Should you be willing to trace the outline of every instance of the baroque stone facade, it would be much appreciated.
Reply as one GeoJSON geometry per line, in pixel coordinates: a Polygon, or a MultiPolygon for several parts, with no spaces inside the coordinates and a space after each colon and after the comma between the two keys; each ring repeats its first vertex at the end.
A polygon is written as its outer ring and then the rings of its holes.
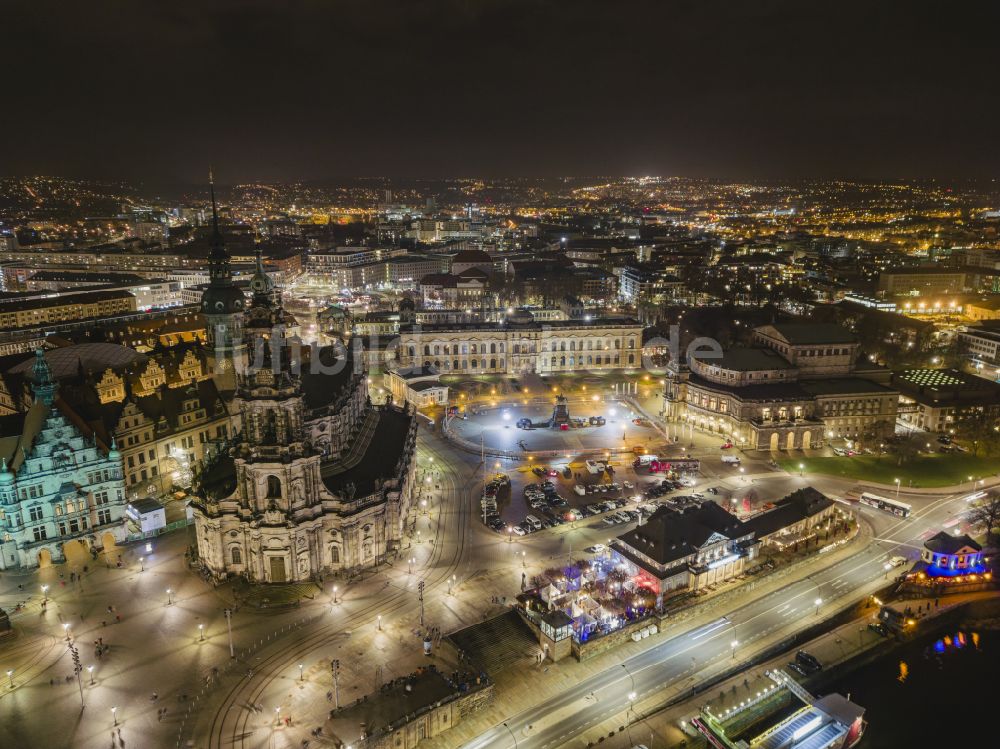
{"type": "Polygon", "coordinates": [[[728,349],[720,358],[694,352],[687,362],[670,362],[665,378],[665,412],[666,420],[726,436],[745,449],[774,450],[815,449],[831,438],[880,439],[893,434],[898,407],[899,393],[881,382],[888,379],[888,372],[859,368],[859,346],[853,334],[837,325],[768,325],[754,330],[755,347],[728,349]]]}
{"type": "Polygon", "coordinates": [[[198,478],[199,498],[193,502],[199,555],[204,566],[216,576],[242,575],[252,581],[277,583],[312,579],[321,572],[348,571],[377,564],[399,547],[411,502],[417,422],[411,409],[373,406],[368,398],[367,381],[361,362],[344,347],[301,348],[296,340],[286,338],[282,326],[283,312],[272,287],[262,281],[252,286],[255,298],[241,320],[246,334],[244,350],[256,360],[235,365],[236,389],[232,408],[242,427],[229,449],[207,464],[198,478]]]}
{"type": "Polygon", "coordinates": [[[440,324],[420,325],[401,321],[398,357],[402,367],[433,367],[440,372],[517,374],[531,372],[548,373],[631,368],[641,366],[642,325],[632,319],[584,319],[537,322],[529,310],[516,310],[501,322],[477,322],[462,324],[440,324]]]}

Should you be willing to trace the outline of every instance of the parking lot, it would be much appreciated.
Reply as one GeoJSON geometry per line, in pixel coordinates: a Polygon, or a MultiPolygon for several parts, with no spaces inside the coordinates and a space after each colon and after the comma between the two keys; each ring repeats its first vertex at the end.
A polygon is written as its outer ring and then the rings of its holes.
{"type": "Polygon", "coordinates": [[[651,473],[648,466],[634,467],[631,454],[620,454],[608,462],[582,459],[516,467],[507,472],[500,460],[491,466],[504,479],[494,480],[491,475],[484,484],[479,514],[484,523],[501,535],[525,536],[565,524],[612,531],[617,535],[638,521],[641,514],[648,515],[664,502],[700,501],[706,497],[729,502],[730,491],[717,488],[695,473],[669,477],[664,473],[651,473]]]}

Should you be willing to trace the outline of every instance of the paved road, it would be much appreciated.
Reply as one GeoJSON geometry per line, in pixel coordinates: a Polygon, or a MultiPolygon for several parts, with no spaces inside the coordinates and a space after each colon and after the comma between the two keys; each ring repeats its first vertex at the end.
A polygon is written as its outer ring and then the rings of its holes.
{"type": "Polygon", "coordinates": [[[966,508],[964,493],[930,500],[907,520],[891,520],[870,514],[880,528],[877,538],[864,550],[802,580],[738,608],[708,624],[684,632],[589,679],[555,697],[508,719],[464,745],[466,749],[510,747],[543,749],[559,746],[590,726],[628,710],[630,692],[639,700],[656,691],[693,685],[701,672],[734,657],[731,643],[737,640],[736,657],[740,657],[740,650],[769,635],[806,626],[817,617],[816,598],[820,598],[819,616],[833,611],[864,588],[886,576],[884,565],[889,556],[900,552],[914,555],[913,547],[966,508]]]}

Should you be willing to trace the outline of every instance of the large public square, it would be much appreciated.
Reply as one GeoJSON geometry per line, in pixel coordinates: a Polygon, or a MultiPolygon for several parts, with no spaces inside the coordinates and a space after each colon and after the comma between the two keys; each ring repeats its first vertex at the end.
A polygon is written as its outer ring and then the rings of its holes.
{"type": "MultiPolygon", "coordinates": [[[[0,603],[11,612],[16,636],[0,645],[0,667],[13,673],[0,694],[4,732],[25,745],[39,745],[55,724],[73,747],[106,746],[111,732],[136,745],[247,746],[299,746],[303,740],[324,744],[313,732],[325,724],[333,690],[344,705],[427,663],[420,643],[432,632],[435,662],[444,667],[457,657],[447,640],[437,638],[503,612],[526,580],[632,526],[611,528],[594,517],[520,537],[491,531],[481,524],[478,505],[484,479],[499,469],[512,477],[511,503],[504,509],[512,521],[525,510],[518,488],[536,479],[529,461],[485,459],[430,432],[421,437],[418,474],[423,487],[405,548],[387,563],[348,579],[332,577],[318,584],[256,588],[212,585],[187,566],[190,529],[155,538],[151,552],[142,544],[120,549],[123,564],[60,565],[21,575],[3,575],[0,603]],[[73,676],[71,644],[77,649],[84,669],[79,680],[73,676]],[[338,660],[337,685],[330,668],[338,660]]],[[[540,711],[550,698],[569,705],[599,683],[614,693],[611,669],[624,658],[633,658],[644,684],[679,683],[722,662],[720,638],[707,637],[694,663],[673,645],[684,629],[725,616],[741,627],[740,642],[763,644],[795,624],[801,606],[784,603],[814,597],[818,586],[830,612],[882,580],[884,560],[892,553],[912,554],[912,544],[938,525],[962,523],[963,494],[903,494],[918,508],[913,520],[901,523],[873,510],[860,511],[866,531],[842,564],[825,565],[772,586],[767,597],[737,585],[674,630],[589,664],[532,665],[533,653],[524,651],[522,663],[498,676],[498,689],[509,690],[533,673],[540,690],[531,697],[513,695],[461,729],[434,740],[436,746],[452,746],[477,725],[494,738],[471,746],[503,745],[504,736],[487,731],[491,722],[510,716],[519,726],[518,745],[548,746],[556,729],[568,739],[587,724],[563,718],[550,730],[540,711]],[[648,664],[677,662],[676,676],[654,675],[648,664]]],[[[721,464],[715,435],[704,435],[704,472],[686,492],[718,488],[720,502],[749,493],[772,500],[809,483],[836,498],[852,487],[842,481],[775,471],[763,461],[746,460],[738,473],[721,464]]],[[[625,459],[616,478],[643,483],[625,459]]],[[[570,481],[559,475],[560,492],[576,499],[570,481]]]]}

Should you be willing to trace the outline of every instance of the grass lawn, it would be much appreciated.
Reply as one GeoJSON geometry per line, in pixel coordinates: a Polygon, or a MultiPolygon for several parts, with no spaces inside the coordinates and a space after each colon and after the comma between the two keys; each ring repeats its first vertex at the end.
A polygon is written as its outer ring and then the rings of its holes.
{"type": "Polygon", "coordinates": [[[936,487],[958,485],[969,481],[970,475],[976,479],[997,475],[1000,471],[1000,459],[953,453],[922,455],[898,467],[895,456],[889,454],[882,456],[854,456],[789,459],[777,461],[789,473],[798,474],[801,464],[805,473],[815,473],[889,485],[894,485],[895,479],[900,479],[902,487],[936,487]]]}

